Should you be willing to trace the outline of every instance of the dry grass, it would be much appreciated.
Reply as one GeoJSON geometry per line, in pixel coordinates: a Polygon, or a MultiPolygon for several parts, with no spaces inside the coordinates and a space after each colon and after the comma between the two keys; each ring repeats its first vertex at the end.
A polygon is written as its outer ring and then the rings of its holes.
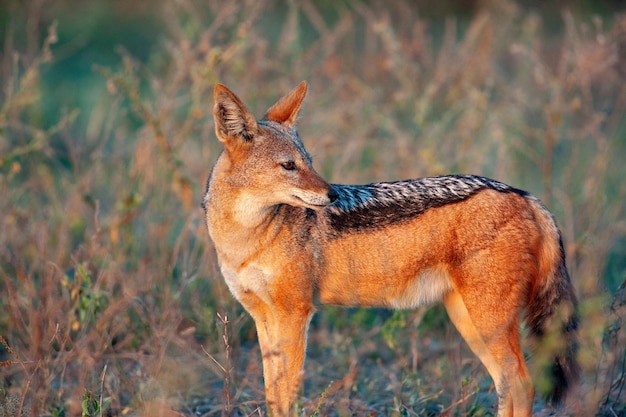
{"type": "MultiPolygon", "coordinates": [[[[268,1],[200,2],[184,1],[159,3],[162,39],[148,61],[141,61],[121,50],[119,68],[96,67],[102,92],[93,108],[63,109],[54,124],[42,124],[39,104],[46,99],[63,103],[63,97],[42,97],[43,79],[57,52],[56,25],[40,35],[31,33],[42,18],[41,2],[33,2],[24,12],[31,24],[11,30],[30,33],[24,47],[5,39],[0,117],[0,313],[0,415],[81,415],[83,405],[99,405],[86,415],[218,415],[265,415],[259,352],[252,322],[230,295],[219,274],[199,206],[206,178],[220,148],[212,133],[211,95],[214,82],[226,83],[258,114],[303,78],[312,86],[298,128],[320,171],[332,182],[353,183],[458,172],[488,175],[535,193],[554,211],[565,237],[570,269],[581,300],[584,380],[572,410],[586,414],[617,415],[626,411],[623,297],[611,303],[610,291],[624,278],[626,188],[623,179],[626,150],[626,21],[623,17],[579,18],[564,11],[559,34],[549,34],[542,18],[508,1],[477,9],[468,21],[448,19],[441,25],[423,18],[409,0],[390,3],[350,1],[317,5],[312,1],[290,2],[287,7],[268,1]],[[618,269],[606,267],[614,258],[618,269]]],[[[301,415],[492,415],[495,396],[486,372],[462,344],[440,308],[394,314],[381,310],[344,310],[328,306],[312,322],[301,415]]],[[[545,405],[537,400],[538,414],[545,405]]]]}

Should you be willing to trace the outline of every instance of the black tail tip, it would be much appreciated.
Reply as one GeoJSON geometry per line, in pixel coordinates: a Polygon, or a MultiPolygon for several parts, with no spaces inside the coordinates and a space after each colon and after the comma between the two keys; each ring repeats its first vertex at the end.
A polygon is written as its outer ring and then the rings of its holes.
{"type": "Polygon", "coordinates": [[[562,405],[564,403],[567,396],[577,384],[580,378],[580,368],[578,363],[576,360],[576,347],[571,345],[568,354],[564,357],[555,358],[551,371],[552,381],[552,389],[547,398],[548,402],[556,406],[562,405]]]}

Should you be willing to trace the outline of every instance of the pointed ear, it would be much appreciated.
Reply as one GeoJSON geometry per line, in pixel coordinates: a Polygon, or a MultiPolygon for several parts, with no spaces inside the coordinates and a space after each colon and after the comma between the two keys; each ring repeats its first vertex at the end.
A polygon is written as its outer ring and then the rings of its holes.
{"type": "Polygon", "coordinates": [[[228,88],[221,84],[216,84],[214,91],[214,99],[215,103],[213,111],[215,124],[216,135],[220,141],[227,143],[236,138],[241,138],[247,141],[251,141],[256,133],[258,128],[255,118],[250,114],[241,100],[232,92],[228,88]]]}
{"type": "Polygon", "coordinates": [[[289,93],[282,98],[268,110],[264,118],[264,119],[280,123],[290,127],[293,127],[299,112],[302,106],[303,101],[306,95],[308,86],[305,80],[303,81],[289,93]]]}

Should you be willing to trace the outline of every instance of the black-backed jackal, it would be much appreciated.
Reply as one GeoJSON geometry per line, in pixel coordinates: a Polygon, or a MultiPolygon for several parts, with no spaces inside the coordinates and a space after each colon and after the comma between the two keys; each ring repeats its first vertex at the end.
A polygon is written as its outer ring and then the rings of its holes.
{"type": "Polygon", "coordinates": [[[498,416],[531,416],[534,392],[521,349],[519,323],[522,312],[531,335],[540,339],[549,328],[561,332],[563,344],[553,357],[553,399],[560,400],[576,380],[576,298],[567,272],[561,236],[552,216],[539,200],[528,193],[484,177],[451,175],[404,181],[353,186],[329,184],[315,170],[294,126],[308,87],[304,81],[269,109],[263,119],[256,121],[236,95],[221,84],[214,87],[216,136],[225,146],[211,173],[203,202],[209,233],[214,243],[221,271],[229,288],[254,319],[261,348],[268,410],[273,416],[292,416],[304,361],[307,328],[317,302],[349,306],[378,306],[402,309],[442,301],[459,332],[492,376],[498,395],[498,416]]]}

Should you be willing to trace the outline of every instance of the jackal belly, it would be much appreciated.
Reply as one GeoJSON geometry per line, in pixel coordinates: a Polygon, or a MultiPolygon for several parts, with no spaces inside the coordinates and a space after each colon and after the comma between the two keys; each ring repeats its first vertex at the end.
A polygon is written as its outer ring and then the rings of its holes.
{"type": "Polygon", "coordinates": [[[387,307],[397,309],[409,309],[442,301],[444,295],[454,289],[449,274],[437,269],[427,269],[418,273],[412,278],[390,276],[385,279],[378,277],[362,277],[354,276],[334,278],[332,284],[324,286],[320,292],[320,301],[325,304],[352,306],[387,307]]]}
{"type": "Polygon", "coordinates": [[[416,220],[409,224],[391,226],[366,233],[358,233],[347,235],[329,242],[325,256],[325,273],[320,277],[318,285],[320,301],[324,303],[351,306],[374,306],[396,308],[413,308],[422,305],[440,301],[444,295],[453,289],[452,279],[448,273],[450,254],[454,249],[454,243],[448,238],[445,230],[441,230],[437,227],[424,229],[421,221],[416,220]]]}
{"type": "Polygon", "coordinates": [[[396,309],[409,309],[442,301],[444,295],[451,291],[453,287],[450,277],[445,271],[438,269],[429,269],[419,274],[414,280],[408,282],[396,297],[389,298],[389,306],[396,309]]]}

